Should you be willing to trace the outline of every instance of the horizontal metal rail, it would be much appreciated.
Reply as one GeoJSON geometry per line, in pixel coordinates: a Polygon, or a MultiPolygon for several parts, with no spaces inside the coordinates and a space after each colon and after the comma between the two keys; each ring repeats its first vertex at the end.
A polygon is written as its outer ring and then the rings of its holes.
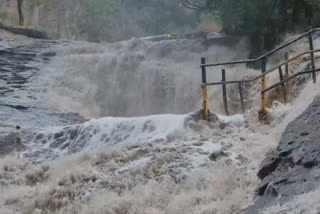
{"type": "Polygon", "coordinates": [[[265,76],[270,73],[278,69],[278,68],[283,66],[295,60],[300,57],[308,54],[320,52],[320,49],[316,49],[318,50],[308,51],[304,52],[291,58],[279,65],[275,67],[274,67],[267,71],[251,79],[245,80],[226,81],[214,82],[210,83],[206,83],[204,84],[208,86],[219,85],[230,84],[245,83],[249,83],[257,80],[264,76],[265,76]]]}
{"type": "MultiPolygon", "coordinates": [[[[265,93],[276,87],[282,86],[283,94],[283,99],[286,104],[289,98],[290,81],[300,75],[312,73],[313,83],[316,83],[317,79],[316,76],[316,72],[320,72],[320,68],[316,69],[315,62],[315,53],[320,52],[320,49],[314,50],[313,39],[312,33],[320,30],[320,28],[316,28],[305,33],[285,44],[263,55],[256,59],[252,59],[219,63],[211,64],[207,64],[204,57],[201,58],[202,84],[203,92],[203,103],[206,104],[208,103],[207,90],[207,86],[222,85],[223,93],[224,106],[227,116],[229,112],[228,110],[227,99],[226,85],[231,84],[238,84],[239,91],[242,111],[244,114],[244,104],[242,86],[243,84],[261,80],[261,108],[259,112],[259,119],[263,121],[267,118],[266,103],[267,98],[265,93]],[[225,69],[222,69],[222,82],[215,82],[207,83],[206,72],[206,67],[241,64],[258,62],[261,63],[261,74],[254,77],[250,79],[243,80],[227,81],[225,77],[225,69]],[[281,63],[281,64],[271,68],[272,69],[267,70],[267,58],[271,55],[280,50],[298,41],[308,35],[309,47],[309,51],[304,52],[297,55],[289,59],[288,58],[288,52],[285,53],[285,62],[281,63]],[[309,70],[296,73],[289,77],[289,63],[307,54],[310,55],[311,69],[309,70]],[[280,81],[268,87],[266,83],[267,82],[266,75],[278,69],[280,81]],[[285,76],[283,73],[282,66],[285,66],[285,76]]],[[[208,114],[209,110],[207,105],[204,105],[203,112],[203,118],[208,120],[208,114]]]]}
{"type": "Polygon", "coordinates": [[[286,82],[291,80],[297,77],[298,76],[305,74],[306,74],[314,72],[320,72],[320,68],[318,69],[313,69],[305,71],[299,72],[293,75],[288,78],[278,82],[275,84],[267,88],[261,92],[262,94],[267,92],[276,87],[281,85],[282,84],[286,83],[286,82]]]}
{"type": "Polygon", "coordinates": [[[314,32],[320,31],[320,28],[315,28],[303,34],[287,43],[261,56],[255,59],[242,60],[236,61],[227,62],[219,63],[207,64],[203,64],[199,67],[210,67],[227,65],[242,64],[251,63],[256,62],[263,59],[288,46],[300,40],[308,35],[312,34],[314,32]]]}

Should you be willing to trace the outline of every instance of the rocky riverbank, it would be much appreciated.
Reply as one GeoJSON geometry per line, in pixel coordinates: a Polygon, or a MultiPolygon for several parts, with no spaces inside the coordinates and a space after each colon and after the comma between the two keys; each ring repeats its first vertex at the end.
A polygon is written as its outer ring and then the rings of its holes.
{"type": "MultiPolygon", "coordinates": [[[[13,34],[0,28],[0,142],[1,146],[0,151],[0,155],[9,154],[11,151],[17,149],[19,150],[24,146],[16,144],[17,126],[21,127],[20,132],[22,134],[28,130],[32,130],[50,126],[54,124],[66,125],[84,121],[84,119],[77,114],[60,112],[52,108],[48,108],[44,99],[39,96],[46,89],[46,85],[38,79],[44,71],[42,69],[56,54],[55,48],[62,44],[58,41],[29,38],[23,35],[13,34]]],[[[33,30],[19,29],[27,33],[36,34],[29,37],[35,37],[42,38],[33,30]]]]}
{"type": "Polygon", "coordinates": [[[258,210],[264,209],[275,204],[283,205],[300,195],[305,194],[318,188],[320,183],[320,169],[319,165],[320,159],[320,146],[319,142],[320,138],[320,96],[317,96],[307,110],[293,121],[288,126],[282,137],[278,147],[267,155],[257,176],[262,180],[257,189],[257,200],[255,204],[248,209],[246,213],[258,213],[258,210]]]}
{"type": "Polygon", "coordinates": [[[0,24],[0,29],[2,29],[15,34],[20,35],[21,35],[36,39],[49,39],[49,38],[46,34],[46,33],[33,29],[29,28],[25,28],[17,27],[7,26],[0,24]]]}

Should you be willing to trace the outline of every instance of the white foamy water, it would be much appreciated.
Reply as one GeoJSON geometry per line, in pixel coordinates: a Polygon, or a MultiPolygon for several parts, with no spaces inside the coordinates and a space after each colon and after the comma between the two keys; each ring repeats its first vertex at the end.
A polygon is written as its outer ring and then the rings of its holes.
{"type": "MultiPolygon", "coordinates": [[[[269,150],[276,147],[287,124],[304,111],[308,105],[318,93],[319,85],[310,84],[301,92],[301,96],[289,106],[279,106],[269,110],[275,119],[269,126],[261,125],[255,121],[255,116],[251,113],[248,126],[244,123],[240,124],[241,116],[219,118],[232,123],[224,129],[219,128],[219,123],[208,124],[202,121],[190,120],[185,123],[187,115],[164,115],[167,121],[174,120],[167,124],[168,130],[180,129],[180,134],[159,141],[146,137],[131,145],[123,144],[112,152],[100,148],[98,152],[87,152],[60,160],[33,165],[26,159],[9,156],[1,161],[0,174],[2,184],[0,202],[4,205],[0,213],[155,213],[236,213],[247,206],[252,202],[253,193],[258,181],[256,174],[261,162],[269,150]]],[[[142,129],[145,121],[151,121],[154,126],[153,130],[161,130],[164,126],[160,116],[125,119],[108,118],[90,121],[84,124],[90,124],[101,128],[101,134],[117,127],[120,123],[127,124],[134,123],[142,129]]],[[[98,138],[93,137],[91,143],[101,143],[98,138]]],[[[137,139],[132,135],[127,142],[137,139]]]]}
{"type": "Polygon", "coordinates": [[[298,196],[289,202],[283,205],[278,204],[267,209],[262,211],[263,214],[283,214],[290,213],[295,214],[306,213],[315,214],[319,213],[320,209],[320,196],[319,198],[320,193],[320,189],[317,189],[317,190],[298,196]]]}
{"type": "Polygon", "coordinates": [[[115,149],[134,144],[139,144],[147,142],[161,142],[179,135],[187,135],[187,130],[184,125],[188,115],[155,115],[153,116],[126,118],[118,118],[110,117],[91,120],[82,124],[62,127],[57,127],[46,129],[35,133],[30,141],[29,149],[25,152],[29,157],[31,153],[39,158],[43,154],[45,159],[59,157],[65,155],[88,151],[91,152],[96,152],[100,150],[105,151],[114,151],[115,149]]]}
{"type": "MultiPolygon", "coordinates": [[[[134,39],[130,41],[112,44],[73,43],[63,47],[58,55],[48,67],[49,91],[48,97],[52,104],[58,108],[67,111],[75,111],[87,117],[120,116],[144,116],[154,114],[177,113],[177,114],[188,113],[201,108],[201,79],[200,60],[201,56],[208,56],[208,62],[214,62],[247,58],[246,44],[243,40],[233,46],[213,45],[207,51],[203,47],[200,40],[177,40],[153,42],[134,39]]],[[[221,80],[221,68],[208,70],[208,81],[221,80]]],[[[240,77],[245,74],[236,69],[227,73],[230,78],[240,77]]]]}
{"type": "MultiPolygon", "coordinates": [[[[259,181],[256,175],[261,163],[267,152],[276,147],[287,124],[293,120],[304,111],[318,93],[320,85],[308,84],[291,104],[283,105],[276,103],[268,110],[273,119],[270,125],[261,125],[257,119],[257,109],[251,107],[246,115],[224,116],[218,115],[219,120],[211,123],[197,119],[196,114],[172,114],[127,118],[108,117],[90,120],[82,124],[69,126],[47,128],[40,130],[35,130],[25,152],[4,157],[0,162],[0,213],[13,213],[40,214],[44,213],[125,214],[143,213],[148,214],[186,214],[197,213],[201,214],[214,213],[223,214],[238,213],[253,202],[254,191],[259,181]]],[[[90,44],[68,44],[47,69],[47,75],[44,79],[50,81],[48,94],[44,93],[57,108],[68,111],[78,112],[89,117],[99,117],[109,115],[146,115],[150,113],[177,112],[182,113],[192,111],[200,106],[198,59],[202,52],[192,53],[191,49],[167,52],[171,42],[148,43],[132,41],[124,44],[105,45],[101,46],[90,44]],[[127,79],[132,79],[132,83],[125,84],[127,79]]],[[[236,58],[236,52],[230,49],[214,47],[212,54],[223,50],[230,55],[230,59],[236,58]]],[[[303,209],[303,205],[296,208],[292,202],[283,210],[303,209]]],[[[274,213],[283,209],[277,206],[269,209],[274,213]]],[[[258,100],[253,96],[252,103],[257,104],[258,100]]],[[[258,88],[251,88],[251,93],[255,92],[258,88]]],[[[220,75],[211,78],[219,79],[220,75]]],[[[237,74],[229,78],[243,75],[237,74]]],[[[218,105],[213,111],[220,109],[218,105]]],[[[305,196],[310,197],[314,192],[305,196]]],[[[296,200],[301,201],[304,196],[296,200]]]]}

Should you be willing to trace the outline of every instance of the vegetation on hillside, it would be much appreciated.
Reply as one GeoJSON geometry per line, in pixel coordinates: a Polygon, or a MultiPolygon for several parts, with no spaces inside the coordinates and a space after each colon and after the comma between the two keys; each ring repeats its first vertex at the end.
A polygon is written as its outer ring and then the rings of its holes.
{"type": "MultiPolygon", "coordinates": [[[[61,35],[71,39],[76,39],[92,41],[106,41],[111,42],[129,39],[133,37],[140,37],[170,33],[193,32],[198,30],[213,31],[221,31],[226,34],[238,36],[247,36],[252,46],[252,57],[259,55],[273,48],[280,40],[282,35],[288,32],[306,31],[311,27],[320,27],[320,0],[67,0],[63,1],[57,0],[48,1],[38,0],[0,0],[1,4],[6,4],[13,1],[18,7],[16,11],[19,22],[23,24],[23,11],[30,24],[30,16],[35,17],[30,11],[38,11],[33,8],[38,7],[41,29],[49,31],[59,39],[61,35]],[[48,24],[50,20],[55,23],[48,24]],[[58,29],[52,29],[54,25],[58,29]]],[[[8,15],[6,8],[0,7],[0,21],[4,20],[8,15]]]]}
{"type": "Polygon", "coordinates": [[[104,41],[111,42],[130,39],[130,38],[172,33],[189,32],[195,30],[198,23],[199,12],[189,10],[181,6],[178,0],[63,0],[65,1],[57,0],[46,1],[40,0],[30,0],[26,1],[20,0],[0,0],[0,17],[1,21],[7,24],[16,25],[21,24],[27,26],[31,24],[35,27],[45,31],[51,36],[55,38],[64,38],[80,40],[97,41],[104,41]],[[36,23],[35,18],[40,20],[36,23]],[[25,19],[23,22],[23,14],[25,19]]]}
{"type": "Polygon", "coordinates": [[[130,38],[172,33],[178,33],[191,31],[196,28],[198,22],[199,12],[188,10],[180,5],[174,0],[171,1],[167,0],[67,0],[73,3],[68,6],[64,3],[54,0],[56,6],[63,15],[68,24],[68,30],[77,38],[95,42],[102,41],[112,42],[130,39],[130,38]]]}
{"type": "Polygon", "coordinates": [[[243,35],[248,36],[253,48],[252,54],[256,56],[263,52],[271,49],[279,42],[281,35],[287,32],[294,31],[303,31],[307,30],[311,27],[316,27],[320,26],[320,13],[318,12],[320,8],[320,0],[183,0],[183,3],[186,7],[199,10],[206,14],[214,14],[221,22],[223,26],[223,32],[234,35],[243,35]]]}
{"type": "Polygon", "coordinates": [[[193,29],[196,25],[198,20],[195,12],[189,12],[184,8],[179,6],[175,1],[153,0],[80,0],[81,6],[81,12],[79,24],[81,31],[89,41],[95,41],[105,40],[110,41],[117,41],[127,39],[133,36],[137,37],[163,34],[168,33],[177,33],[193,29]]]}

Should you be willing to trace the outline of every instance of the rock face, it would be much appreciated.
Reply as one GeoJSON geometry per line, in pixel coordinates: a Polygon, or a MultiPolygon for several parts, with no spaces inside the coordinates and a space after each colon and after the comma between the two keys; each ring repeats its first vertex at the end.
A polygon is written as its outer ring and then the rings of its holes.
{"type": "Polygon", "coordinates": [[[76,113],[60,112],[53,109],[49,109],[44,107],[46,105],[40,91],[46,88],[46,83],[39,78],[45,71],[44,67],[56,54],[56,49],[60,45],[59,41],[39,39],[30,39],[23,36],[13,34],[0,29],[0,119],[0,156],[9,153],[19,145],[14,144],[15,138],[7,137],[10,132],[14,131],[17,125],[21,127],[21,136],[22,143],[26,143],[25,135],[28,129],[36,130],[50,126],[53,124],[63,126],[73,124],[82,123],[86,120],[76,113]],[[35,90],[36,87],[40,90],[35,90]]]}
{"type": "Polygon", "coordinates": [[[275,203],[285,203],[292,199],[293,197],[313,190],[320,185],[320,169],[319,165],[320,161],[320,96],[317,96],[307,110],[294,121],[290,123],[284,133],[277,149],[269,153],[263,163],[258,175],[261,180],[261,182],[257,189],[257,194],[258,198],[255,204],[244,213],[258,213],[258,210],[262,209],[275,203]]]}
{"type": "Polygon", "coordinates": [[[15,34],[23,35],[31,38],[40,39],[49,39],[47,35],[45,33],[34,29],[15,27],[0,25],[0,28],[15,34]]]}

